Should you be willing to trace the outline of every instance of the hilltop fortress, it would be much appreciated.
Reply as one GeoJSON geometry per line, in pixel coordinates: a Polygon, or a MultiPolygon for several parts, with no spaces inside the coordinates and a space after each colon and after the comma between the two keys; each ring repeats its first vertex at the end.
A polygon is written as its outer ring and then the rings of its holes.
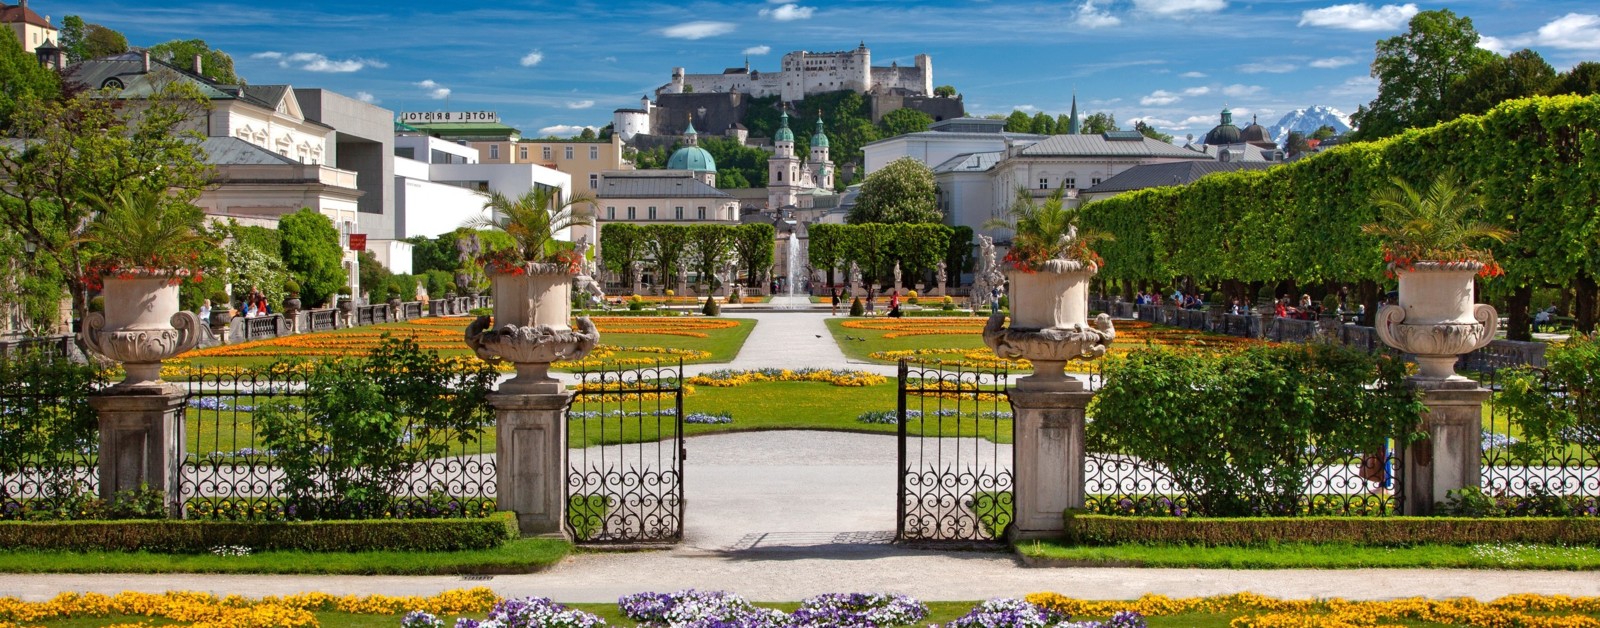
{"type": "Polygon", "coordinates": [[[795,51],[783,55],[779,72],[752,71],[747,62],[744,68],[729,68],[718,74],[687,74],[684,67],[674,68],[670,82],[656,90],[657,97],[667,94],[736,92],[755,97],[780,96],[783,101],[797,101],[814,94],[845,90],[851,90],[861,93],[889,94],[893,93],[904,96],[930,96],[933,91],[931,56],[924,54],[916,55],[913,67],[902,67],[895,63],[885,67],[872,67],[871,52],[863,42],[856,49],[836,52],[821,52],[795,51]]]}

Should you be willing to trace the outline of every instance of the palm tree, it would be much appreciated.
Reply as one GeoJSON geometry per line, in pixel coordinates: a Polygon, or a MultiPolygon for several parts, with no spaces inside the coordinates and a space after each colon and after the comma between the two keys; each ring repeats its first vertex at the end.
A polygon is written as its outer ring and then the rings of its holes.
{"type": "Polygon", "coordinates": [[[193,205],[170,197],[163,189],[144,186],[119,191],[109,198],[93,197],[89,199],[98,212],[87,230],[85,240],[98,245],[100,257],[117,266],[163,268],[175,266],[188,267],[195,263],[191,256],[198,253],[208,241],[196,228],[203,220],[201,210],[193,205]]]}
{"type": "Polygon", "coordinates": [[[1115,239],[1110,233],[1093,229],[1079,229],[1078,225],[1083,213],[1081,208],[1067,206],[1064,199],[1065,187],[1058,188],[1042,203],[1037,202],[1028,188],[1018,188],[1015,200],[1008,211],[1010,219],[993,219],[984,224],[984,228],[1006,228],[1014,232],[1011,249],[1018,262],[1032,265],[1052,259],[1092,260],[1095,255],[1090,247],[1093,243],[1115,239]]]}
{"type": "Polygon", "coordinates": [[[1504,242],[1514,235],[1510,231],[1482,221],[1469,219],[1470,215],[1482,206],[1475,184],[1459,185],[1457,173],[1448,169],[1436,177],[1423,192],[1398,177],[1391,177],[1392,187],[1386,187],[1373,194],[1372,202],[1380,211],[1379,222],[1362,226],[1362,232],[1383,239],[1392,254],[1415,261],[1422,260],[1450,260],[1479,257],[1484,254],[1471,248],[1473,243],[1486,239],[1504,242]]]}
{"type": "Polygon", "coordinates": [[[470,220],[464,226],[468,228],[498,230],[510,235],[516,244],[516,253],[525,261],[547,261],[559,251],[553,234],[574,226],[593,225],[595,197],[580,192],[563,201],[560,188],[536,186],[527,192],[515,198],[509,197],[497,191],[493,192],[484,206],[489,215],[470,220]]]}

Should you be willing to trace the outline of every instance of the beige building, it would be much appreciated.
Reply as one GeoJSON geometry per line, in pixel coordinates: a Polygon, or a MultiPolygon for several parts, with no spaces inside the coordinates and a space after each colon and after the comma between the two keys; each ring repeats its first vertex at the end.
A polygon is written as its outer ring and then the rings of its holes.
{"type": "Polygon", "coordinates": [[[54,44],[59,41],[58,29],[52,25],[47,17],[42,17],[30,8],[28,0],[19,0],[19,4],[10,6],[0,1],[0,24],[3,24],[17,36],[25,52],[32,53],[41,45],[47,42],[54,44]]]}
{"type": "Polygon", "coordinates": [[[576,192],[594,195],[600,190],[601,173],[608,171],[632,170],[634,165],[623,158],[624,145],[620,136],[614,133],[609,140],[590,140],[510,139],[491,141],[472,141],[467,144],[480,152],[479,164],[536,164],[570,174],[576,192]]]}

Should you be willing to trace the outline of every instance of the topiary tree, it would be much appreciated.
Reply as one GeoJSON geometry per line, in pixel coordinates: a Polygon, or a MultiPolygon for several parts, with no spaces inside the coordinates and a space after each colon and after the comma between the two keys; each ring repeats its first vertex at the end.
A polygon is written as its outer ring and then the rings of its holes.
{"type": "Polygon", "coordinates": [[[339,233],[329,218],[309,207],[282,217],[279,224],[283,261],[302,289],[302,296],[308,303],[321,304],[347,282],[347,275],[342,265],[343,251],[339,241],[339,233]]]}
{"type": "Polygon", "coordinates": [[[867,177],[862,186],[855,205],[851,209],[846,221],[851,224],[878,223],[943,223],[943,215],[937,207],[936,186],[931,168],[919,161],[908,157],[895,160],[867,177]]]}

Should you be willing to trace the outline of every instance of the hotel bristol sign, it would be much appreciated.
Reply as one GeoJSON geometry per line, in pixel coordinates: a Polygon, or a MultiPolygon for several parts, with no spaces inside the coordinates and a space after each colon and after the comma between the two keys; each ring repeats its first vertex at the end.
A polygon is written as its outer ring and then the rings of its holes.
{"type": "Polygon", "coordinates": [[[430,111],[428,112],[404,112],[400,114],[402,123],[457,123],[466,122],[499,123],[498,112],[488,111],[430,111]]]}

